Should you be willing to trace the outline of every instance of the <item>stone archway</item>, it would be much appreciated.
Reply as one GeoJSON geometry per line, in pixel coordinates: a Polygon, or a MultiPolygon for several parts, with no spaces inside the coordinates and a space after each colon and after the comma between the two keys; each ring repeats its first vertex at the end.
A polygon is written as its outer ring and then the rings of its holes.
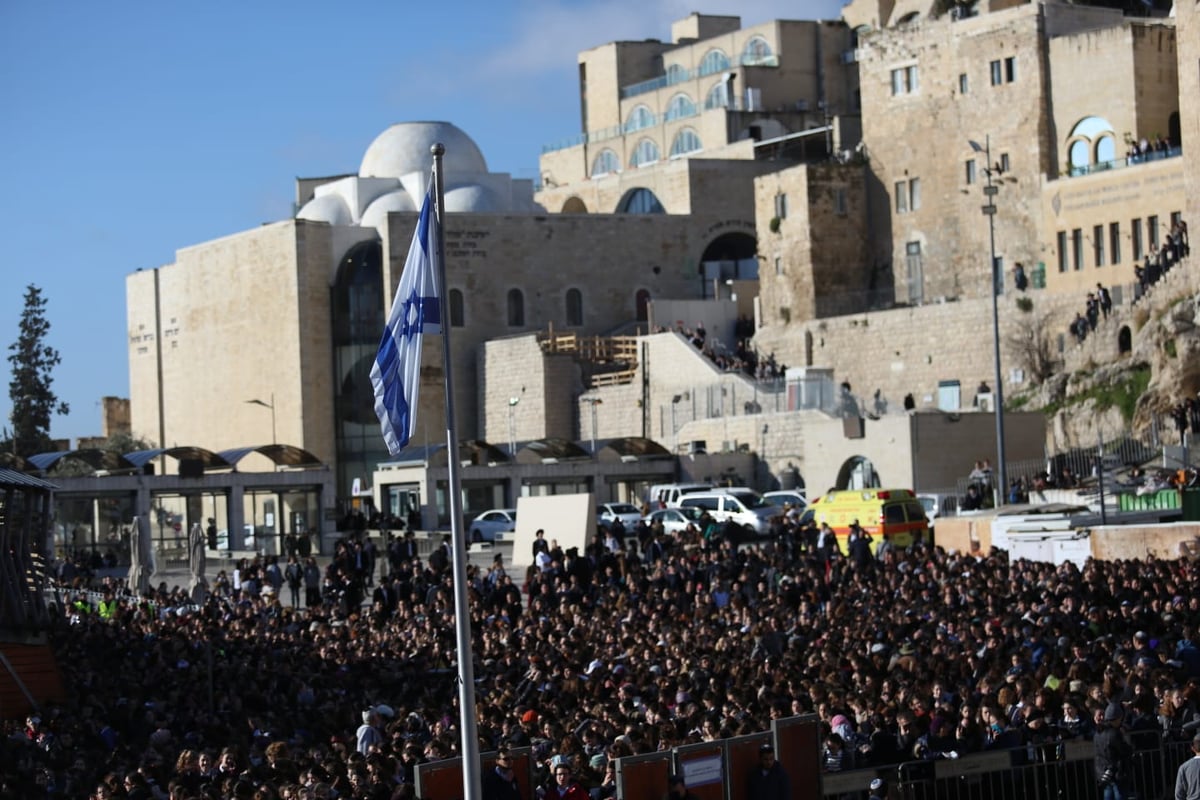
{"type": "Polygon", "coordinates": [[[562,207],[561,213],[566,214],[587,214],[588,210],[584,201],[577,196],[570,196],[564,203],[562,207]]]}
{"type": "Polygon", "coordinates": [[[867,457],[855,455],[847,459],[839,469],[834,489],[838,490],[872,488],[877,488],[882,486],[877,472],[872,462],[867,457]]]}

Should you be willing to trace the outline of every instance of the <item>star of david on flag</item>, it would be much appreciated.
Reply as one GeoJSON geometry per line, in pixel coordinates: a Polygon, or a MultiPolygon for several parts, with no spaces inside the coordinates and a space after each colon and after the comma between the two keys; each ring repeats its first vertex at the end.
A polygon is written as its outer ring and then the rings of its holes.
{"type": "Polygon", "coordinates": [[[437,220],[431,212],[432,185],[425,197],[397,291],[370,375],[375,397],[375,408],[389,453],[394,456],[406,446],[415,431],[419,387],[422,338],[424,333],[441,334],[440,306],[432,256],[437,239],[437,220]]]}

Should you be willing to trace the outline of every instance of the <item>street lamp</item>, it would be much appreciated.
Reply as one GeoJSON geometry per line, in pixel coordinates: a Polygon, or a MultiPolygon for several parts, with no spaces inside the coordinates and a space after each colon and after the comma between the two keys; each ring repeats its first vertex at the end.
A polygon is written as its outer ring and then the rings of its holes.
{"type": "Polygon", "coordinates": [[[969,141],[972,150],[985,156],[985,173],[987,182],[983,189],[986,202],[982,207],[982,212],[988,219],[990,240],[992,313],[994,356],[994,394],[993,401],[996,427],[997,477],[996,508],[1005,503],[1008,486],[1006,474],[1004,431],[1004,411],[1000,339],[998,313],[998,296],[1002,278],[996,256],[995,233],[995,198],[1000,188],[993,183],[993,174],[1000,171],[998,166],[993,166],[990,156],[990,134],[982,147],[975,141],[969,141]]]}
{"type": "Polygon", "coordinates": [[[597,426],[597,413],[596,406],[603,403],[602,398],[594,397],[586,397],[582,400],[591,405],[591,425],[592,429],[591,446],[592,453],[595,454],[596,450],[597,426]]]}
{"type": "Polygon", "coordinates": [[[270,396],[271,399],[269,403],[259,399],[251,399],[243,401],[248,404],[252,404],[267,408],[271,410],[272,430],[272,444],[277,444],[276,429],[276,417],[273,391],[270,396]]]}
{"type": "Polygon", "coordinates": [[[509,440],[510,456],[515,456],[515,407],[520,403],[520,396],[510,396],[508,403],[508,418],[509,440]]]}

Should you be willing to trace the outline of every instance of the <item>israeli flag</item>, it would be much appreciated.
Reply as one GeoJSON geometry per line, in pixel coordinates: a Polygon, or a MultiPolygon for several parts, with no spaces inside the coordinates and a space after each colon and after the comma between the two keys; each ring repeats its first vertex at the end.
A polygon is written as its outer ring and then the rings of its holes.
{"type": "Polygon", "coordinates": [[[406,446],[415,431],[423,333],[441,334],[440,307],[433,261],[437,235],[437,221],[431,212],[432,184],[424,199],[419,218],[401,278],[370,376],[375,396],[375,408],[389,453],[394,456],[406,446]]]}

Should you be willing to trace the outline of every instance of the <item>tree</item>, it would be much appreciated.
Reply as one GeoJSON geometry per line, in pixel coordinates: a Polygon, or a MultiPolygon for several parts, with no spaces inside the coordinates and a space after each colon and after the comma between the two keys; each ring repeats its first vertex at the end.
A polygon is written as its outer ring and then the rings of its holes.
{"type": "Polygon", "coordinates": [[[24,296],[25,304],[20,323],[20,334],[16,342],[10,345],[8,359],[13,369],[9,389],[12,406],[12,452],[25,457],[49,450],[52,442],[49,433],[52,414],[68,414],[69,408],[67,403],[60,401],[52,389],[53,379],[51,371],[62,361],[58,351],[44,342],[51,326],[45,315],[46,302],[39,288],[30,283],[24,296]]]}

